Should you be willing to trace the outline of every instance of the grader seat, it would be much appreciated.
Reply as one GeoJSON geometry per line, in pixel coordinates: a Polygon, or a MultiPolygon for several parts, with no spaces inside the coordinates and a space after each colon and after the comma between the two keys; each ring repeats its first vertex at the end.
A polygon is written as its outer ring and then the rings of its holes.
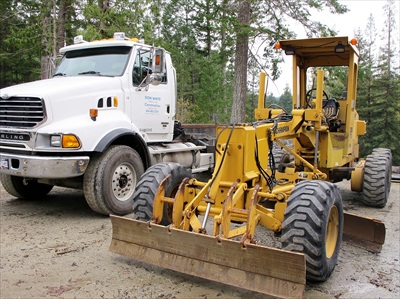
{"type": "Polygon", "coordinates": [[[335,98],[332,98],[327,100],[324,104],[324,115],[326,119],[326,121],[329,126],[331,132],[336,132],[338,128],[339,128],[341,123],[338,119],[340,106],[338,102],[335,98]]]}

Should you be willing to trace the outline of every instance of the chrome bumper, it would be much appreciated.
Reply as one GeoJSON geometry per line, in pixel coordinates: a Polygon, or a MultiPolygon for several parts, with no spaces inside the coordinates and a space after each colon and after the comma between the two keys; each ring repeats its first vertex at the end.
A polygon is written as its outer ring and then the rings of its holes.
{"type": "Polygon", "coordinates": [[[17,176],[33,178],[45,178],[49,179],[74,177],[82,175],[85,171],[88,165],[90,158],[87,156],[65,157],[53,157],[33,156],[17,155],[5,153],[0,153],[0,173],[2,173],[17,176]]]}

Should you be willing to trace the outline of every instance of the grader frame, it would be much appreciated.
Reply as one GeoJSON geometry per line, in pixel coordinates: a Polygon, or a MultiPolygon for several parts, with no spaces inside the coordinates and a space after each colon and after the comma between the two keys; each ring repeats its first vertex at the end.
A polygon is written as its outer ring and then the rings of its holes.
{"type": "MultiPolygon", "coordinates": [[[[365,133],[365,122],[359,120],[355,107],[358,55],[358,51],[346,37],[283,41],[279,45],[285,50],[294,51],[293,68],[293,110],[290,115],[282,109],[264,108],[265,73],[260,76],[259,104],[255,112],[256,123],[218,127],[217,132],[214,173],[209,181],[203,182],[179,174],[179,166],[164,165],[149,170],[143,175],[143,183],[139,182],[134,207],[134,214],[124,217],[111,216],[113,227],[113,237],[110,247],[111,251],[163,267],[278,297],[302,298],[306,279],[324,281],[329,277],[336,263],[342,238],[362,245],[373,251],[380,251],[385,237],[385,228],[383,223],[375,219],[344,213],[338,188],[332,182],[349,179],[358,164],[358,136],[365,133]],[[340,104],[340,110],[333,113],[337,105],[328,107],[329,98],[323,99],[324,70],[317,70],[316,98],[309,96],[306,89],[308,67],[344,65],[349,67],[347,97],[340,104]],[[284,250],[257,244],[256,229],[258,224],[277,234],[281,234],[282,246],[284,250]],[[273,161],[273,143],[283,148],[294,157],[294,161],[280,162],[279,169],[273,161]],[[146,186],[150,180],[157,181],[158,190],[146,186]],[[292,140],[293,148],[286,145],[284,140],[292,140]],[[153,215],[145,214],[150,205],[153,215]]],[[[358,171],[353,189],[361,188],[358,171]]]]}

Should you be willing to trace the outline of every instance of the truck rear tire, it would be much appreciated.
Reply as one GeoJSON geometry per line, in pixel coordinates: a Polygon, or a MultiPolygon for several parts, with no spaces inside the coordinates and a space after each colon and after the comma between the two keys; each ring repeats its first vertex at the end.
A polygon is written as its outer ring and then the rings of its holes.
{"type": "MultiPolygon", "coordinates": [[[[190,170],[183,166],[177,163],[160,163],[148,168],[138,183],[134,197],[133,210],[135,219],[143,221],[147,221],[151,220],[153,213],[153,205],[156,192],[162,180],[169,175],[171,175],[165,186],[165,196],[169,197],[173,197],[182,181],[186,178],[192,178],[193,176],[190,170]]],[[[159,224],[168,225],[171,223],[171,216],[172,210],[166,205],[164,205],[163,219],[159,224]]]]}
{"type": "Polygon", "coordinates": [[[138,153],[133,149],[127,146],[121,145],[116,145],[110,147],[104,152],[92,158],[84,175],[83,189],[86,200],[91,209],[98,213],[107,215],[111,214],[120,215],[125,215],[131,212],[133,201],[133,197],[137,182],[144,171],[143,163],[138,153]]]}
{"type": "Polygon", "coordinates": [[[39,199],[47,195],[52,189],[54,185],[50,185],[39,183],[33,179],[28,179],[21,177],[4,174],[1,174],[1,182],[5,190],[11,195],[21,199],[28,199],[26,200],[39,199]]]}
{"type": "Polygon", "coordinates": [[[363,192],[362,202],[364,205],[373,207],[382,208],[386,205],[389,195],[391,185],[392,167],[392,158],[390,150],[386,149],[375,149],[371,154],[367,156],[365,163],[364,172],[362,194],[363,192]]]}
{"type": "Polygon", "coordinates": [[[305,254],[306,258],[306,276],[308,281],[325,281],[331,274],[337,262],[342,238],[344,221],[343,212],[342,198],[337,186],[329,182],[321,181],[303,181],[296,185],[288,201],[288,205],[285,211],[281,237],[282,249],[288,250],[305,254]]]}

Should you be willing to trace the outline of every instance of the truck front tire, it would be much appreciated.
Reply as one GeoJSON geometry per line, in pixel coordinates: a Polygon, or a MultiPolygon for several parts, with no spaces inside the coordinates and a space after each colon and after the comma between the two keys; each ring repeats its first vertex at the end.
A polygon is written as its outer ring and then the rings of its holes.
{"type": "Polygon", "coordinates": [[[26,199],[30,200],[35,199],[39,199],[47,195],[52,189],[54,185],[50,185],[39,183],[33,179],[27,179],[22,177],[14,176],[6,174],[1,174],[1,182],[5,190],[11,195],[21,199],[26,199]]]}
{"type": "Polygon", "coordinates": [[[91,209],[98,213],[107,215],[111,214],[120,215],[128,214],[132,211],[133,197],[137,182],[144,171],[143,163],[138,153],[133,149],[127,146],[121,145],[116,145],[110,147],[104,152],[92,158],[86,171],[84,177],[83,189],[86,200],[91,209]]]}

